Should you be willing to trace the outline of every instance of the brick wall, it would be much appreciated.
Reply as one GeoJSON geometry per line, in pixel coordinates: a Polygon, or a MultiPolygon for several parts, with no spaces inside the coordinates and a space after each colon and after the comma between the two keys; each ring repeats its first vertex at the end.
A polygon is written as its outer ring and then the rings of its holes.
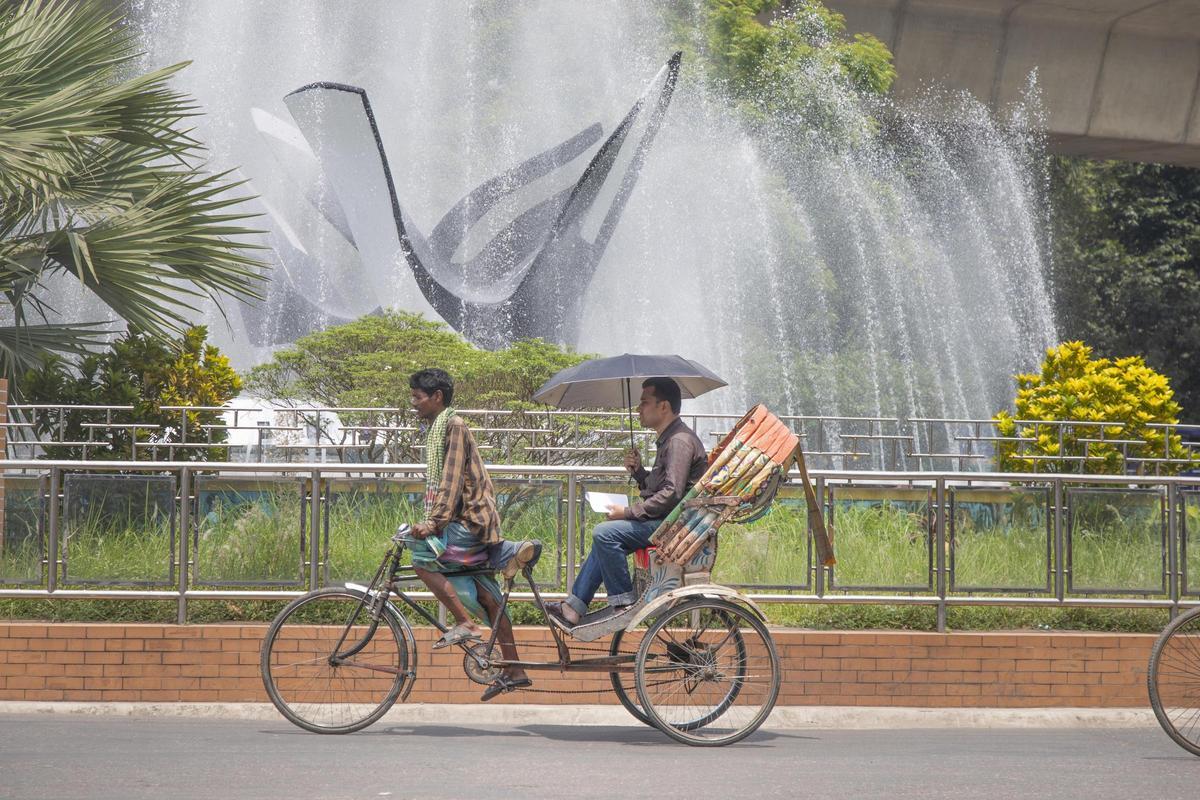
{"type": "MultiPolygon", "coordinates": [[[[1146,707],[1145,669],[1154,636],[1041,633],[993,633],[967,634],[774,631],[785,677],[779,704],[947,707],[1146,707]]],[[[141,625],[0,623],[0,700],[266,702],[258,671],[259,647],[266,626],[214,625],[179,626],[141,625]]],[[[420,656],[418,678],[409,702],[476,702],[482,687],[467,681],[461,670],[461,652],[430,651],[434,630],[416,629],[420,656]]],[[[616,703],[605,674],[534,672],[536,688],[558,690],[597,689],[593,694],[518,693],[492,702],[573,703],[616,703]]],[[[544,629],[520,628],[517,637],[531,659],[550,638],[544,629]]]]}

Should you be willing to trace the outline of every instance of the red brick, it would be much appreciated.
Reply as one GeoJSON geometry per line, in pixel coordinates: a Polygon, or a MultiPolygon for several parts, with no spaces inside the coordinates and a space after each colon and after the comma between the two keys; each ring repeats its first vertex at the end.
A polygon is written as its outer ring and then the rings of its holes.
{"type": "Polygon", "coordinates": [[[124,638],[128,626],[124,625],[104,624],[94,624],[87,626],[86,636],[89,638],[112,639],[119,638],[124,638]]]}
{"type": "Polygon", "coordinates": [[[11,636],[31,639],[40,638],[46,638],[47,634],[47,629],[45,625],[41,625],[24,623],[10,625],[10,632],[11,636]]]}
{"type": "Polygon", "coordinates": [[[183,649],[183,642],[177,639],[151,639],[146,641],[145,645],[145,649],[151,651],[178,651],[183,649]]]}
{"type": "Polygon", "coordinates": [[[46,635],[50,638],[66,638],[73,639],[86,637],[87,625],[53,625],[48,627],[46,635]]]}

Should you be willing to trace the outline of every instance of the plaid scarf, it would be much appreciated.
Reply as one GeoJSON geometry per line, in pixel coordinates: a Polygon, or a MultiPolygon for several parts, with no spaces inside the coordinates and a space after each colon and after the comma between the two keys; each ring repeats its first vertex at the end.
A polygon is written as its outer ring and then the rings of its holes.
{"type": "Polygon", "coordinates": [[[430,513],[441,481],[444,466],[447,434],[448,422],[456,413],[454,409],[447,407],[432,422],[427,433],[425,445],[427,476],[424,503],[424,509],[426,516],[430,513]]]}

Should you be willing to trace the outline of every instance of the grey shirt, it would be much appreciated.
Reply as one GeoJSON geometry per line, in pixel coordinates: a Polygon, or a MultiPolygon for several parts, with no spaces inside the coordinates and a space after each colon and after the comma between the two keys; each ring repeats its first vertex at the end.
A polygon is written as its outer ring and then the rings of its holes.
{"type": "Polygon", "coordinates": [[[704,473],[707,467],[706,451],[699,437],[679,417],[657,438],[657,455],[653,468],[648,471],[643,467],[633,473],[643,499],[624,510],[626,519],[639,520],[656,520],[667,516],[683,498],[686,493],[704,473]]]}

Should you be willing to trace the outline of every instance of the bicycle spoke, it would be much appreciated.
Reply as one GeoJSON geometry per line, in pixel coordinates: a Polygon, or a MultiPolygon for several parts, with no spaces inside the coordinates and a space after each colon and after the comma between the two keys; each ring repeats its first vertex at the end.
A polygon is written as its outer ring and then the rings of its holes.
{"type": "Polygon", "coordinates": [[[764,627],[736,606],[722,601],[700,600],[684,604],[654,624],[650,638],[639,653],[636,677],[644,706],[665,733],[691,744],[722,744],[742,738],[758,727],[773,707],[779,684],[778,661],[764,627]]]}
{"type": "Polygon", "coordinates": [[[1151,662],[1151,699],[1154,710],[1164,729],[1176,742],[1196,755],[1200,755],[1200,611],[1192,611],[1174,622],[1155,645],[1151,662]]]}

